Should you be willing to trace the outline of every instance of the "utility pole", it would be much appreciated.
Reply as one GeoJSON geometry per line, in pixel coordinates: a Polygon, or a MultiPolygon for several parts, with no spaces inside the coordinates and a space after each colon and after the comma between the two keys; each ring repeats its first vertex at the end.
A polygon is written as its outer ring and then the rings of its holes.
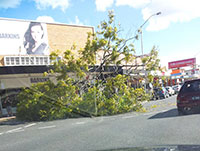
{"type": "MultiPolygon", "coordinates": [[[[156,16],[161,14],[161,12],[160,12],[153,14],[145,20],[145,21],[140,27],[138,30],[138,34],[139,32],[141,36],[141,45],[142,59],[144,56],[143,45],[143,41],[142,28],[150,19],[151,17],[156,16]]],[[[144,76],[145,83],[144,86],[146,92],[146,75],[147,77],[146,72],[143,64],[143,70],[145,75],[144,76]]]]}

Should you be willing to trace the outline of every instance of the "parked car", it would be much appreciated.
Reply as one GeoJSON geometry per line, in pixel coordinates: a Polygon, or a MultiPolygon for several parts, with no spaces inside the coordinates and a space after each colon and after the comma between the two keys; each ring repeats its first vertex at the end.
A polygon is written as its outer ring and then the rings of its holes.
{"type": "Polygon", "coordinates": [[[164,99],[169,97],[169,93],[168,92],[165,88],[166,87],[162,87],[158,88],[154,88],[154,98],[157,99],[164,99]]]}
{"type": "Polygon", "coordinates": [[[170,96],[174,95],[175,94],[175,90],[170,86],[167,86],[166,88],[170,96]]]}
{"type": "Polygon", "coordinates": [[[177,107],[179,115],[190,113],[198,111],[199,113],[200,109],[200,79],[195,79],[197,80],[193,80],[187,81],[185,82],[180,90],[180,91],[177,96],[177,107]]]}
{"type": "Polygon", "coordinates": [[[181,85],[174,85],[172,88],[174,89],[176,95],[177,94],[178,94],[181,88],[181,85]]]}

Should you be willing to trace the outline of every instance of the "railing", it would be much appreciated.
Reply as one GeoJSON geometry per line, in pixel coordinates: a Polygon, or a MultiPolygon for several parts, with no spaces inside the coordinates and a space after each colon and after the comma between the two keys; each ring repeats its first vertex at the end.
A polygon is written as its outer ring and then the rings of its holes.
{"type": "MultiPolygon", "coordinates": [[[[52,64],[52,61],[51,61],[49,56],[4,56],[4,66],[28,66],[43,65],[48,65],[52,64]]],[[[57,60],[61,59],[61,57],[58,57],[57,60]]]]}

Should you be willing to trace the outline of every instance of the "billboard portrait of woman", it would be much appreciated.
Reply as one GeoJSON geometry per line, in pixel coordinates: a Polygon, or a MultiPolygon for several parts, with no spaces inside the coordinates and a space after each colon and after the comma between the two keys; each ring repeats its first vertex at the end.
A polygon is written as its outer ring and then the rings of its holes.
{"type": "Polygon", "coordinates": [[[45,38],[45,31],[41,23],[37,22],[30,22],[29,26],[24,36],[24,42],[23,44],[27,54],[32,55],[49,55],[48,49],[48,45],[47,38],[45,38]]]}

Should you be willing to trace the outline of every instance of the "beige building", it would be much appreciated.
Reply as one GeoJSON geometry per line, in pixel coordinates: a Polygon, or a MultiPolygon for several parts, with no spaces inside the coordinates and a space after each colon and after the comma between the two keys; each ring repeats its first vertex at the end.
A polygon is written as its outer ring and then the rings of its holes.
{"type": "MultiPolygon", "coordinates": [[[[49,79],[54,81],[56,77],[52,76],[44,77],[43,73],[49,69],[51,62],[49,55],[50,54],[55,51],[59,53],[60,57],[62,57],[62,55],[67,49],[71,49],[76,44],[76,48],[73,53],[77,56],[77,49],[84,48],[87,38],[88,32],[94,33],[94,28],[90,26],[83,26],[71,25],[56,23],[48,23],[31,21],[23,20],[10,19],[6,18],[0,18],[0,78],[0,116],[7,114],[6,110],[6,106],[4,103],[5,97],[9,96],[12,102],[13,107],[17,104],[16,95],[22,87],[30,87],[34,83],[45,81],[49,79]]],[[[14,112],[15,108],[13,108],[14,112]]]]}
{"type": "MultiPolygon", "coordinates": [[[[30,87],[32,84],[49,80],[56,81],[55,76],[51,75],[44,77],[43,74],[45,72],[50,68],[51,62],[49,55],[54,51],[58,52],[61,59],[63,54],[67,49],[71,49],[76,44],[76,48],[73,52],[77,57],[79,49],[84,48],[87,39],[88,33],[94,33],[94,28],[90,26],[82,26],[72,25],[53,23],[48,23],[31,21],[11,19],[4,18],[0,18],[0,82],[0,117],[2,112],[3,116],[7,114],[6,110],[5,97],[9,97],[12,102],[13,110],[15,112],[15,107],[18,101],[16,97],[22,87],[30,87]]],[[[126,74],[130,66],[141,64],[141,57],[132,56],[133,60],[129,62],[122,62],[120,66],[121,74],[126,74]]],[[[100,50],[96,55],[96,67],[102,62],[103,51],[100,50]]],[[[111,64],[108,68],[105,68],[104,74],[112,74],[112,71],[114,71],[116,66],[111,64]]],[[[137,72],[142,72],[142,67],[140,66],[137,70],[137,72]]],[[[96,71],[91,71],[94,76],[96,72],[99,72],[94,69],[96,71]]],[[[124,58],[121,55],[120,58],[124,58]]],[[[89,80],[92,76],[91,74],[89,80]]],[[[135,73],[135,75],[139,73],[135,73]]]]}

